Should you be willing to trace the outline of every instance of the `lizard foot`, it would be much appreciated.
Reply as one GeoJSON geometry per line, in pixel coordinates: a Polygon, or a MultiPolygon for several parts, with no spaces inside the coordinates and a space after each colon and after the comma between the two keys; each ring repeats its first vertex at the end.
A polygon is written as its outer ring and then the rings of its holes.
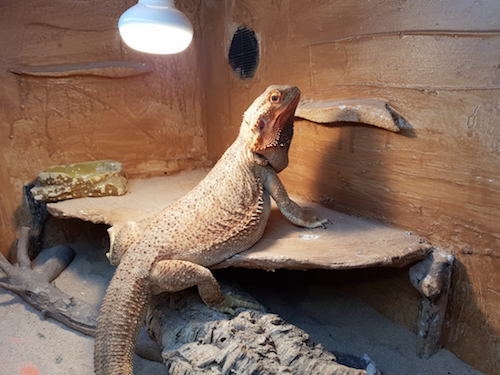
{"type": "Polygon", "coordinates": [[[252,309],[260,311],[264,310],[263,306],[259,304],[235,295],[224,295],[224,299],[220,304],[209,306],[215,310],[223,313],[227,313],[231,315],[236,315],[236,308],[243,308],[252,309]]]}
{"type": "Polygon", "coordinates": [[[330,219],[326,218],[321,219],[315,216],[311,216],[306,219],[305,224],[304,226],[308,228],[316,228],[321,227],[326,230],[328,224],[332,224],[332,222],[330,219]]]}

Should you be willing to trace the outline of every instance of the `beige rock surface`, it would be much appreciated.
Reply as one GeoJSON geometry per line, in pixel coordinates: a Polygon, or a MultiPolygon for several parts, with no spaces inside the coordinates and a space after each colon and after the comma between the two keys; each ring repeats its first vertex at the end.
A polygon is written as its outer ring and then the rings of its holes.
{"type": "Polygon", "coordinates": [[[389,109],[389,104],[385,101],[373,99],[353,100],[305,100],[300,103],[295,114],[298,117],[311,121],[319,123],[350,122],[356,122],[368,124],[394,132],[399,132],[400,130],[394,119],[393,115],[394,111],[389,109]]]}
{"type": "MultiPolygon", "coordinates": [[[[417,236],[399,229],[368,220],[347,215],[316,205],[308,205],[319,216],[329,218],[333,223],[325,229],[307,229],[296,227],[284,219],[275,206],[263,237],[254,247],[219,264],[215,268],[238,267],[265,269],[341,269],[362,268],[376,266],[403,266],[424,257],[431,246],[417,236]]],[[[62,218],[76,218],[97,223],[116,224],[126,221],[136,221],[156,213],[186,193],[200,181],[207,172],[206,170],[193,170],[171,176],[129,181],[129,190],[126,195],[118,197],[83,198],[48,204],[48,210],[52,215],[62,218]]]]}

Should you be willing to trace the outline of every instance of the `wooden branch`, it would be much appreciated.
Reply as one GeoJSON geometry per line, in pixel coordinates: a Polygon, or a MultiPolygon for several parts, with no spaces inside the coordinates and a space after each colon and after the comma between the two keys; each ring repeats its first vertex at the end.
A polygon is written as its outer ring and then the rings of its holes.
{"type": "MultiPolygon", "coordinates": [[[[39,237],[42,232],[47,215],[46,204],[35,202],[30,192],[33,184],[24,185],[24,197],[32,217],[33,231],[28,227],[21,227],[17,249],[18,265],[12,265],[0,251],[0,272],[5,271],[5,277],[7,282],[0,281],[0,288],[8,290],[17,294],[32,306],[40,311],[45,315],[56,320],[70,328],[90,336],[95,336],[98,311],[97,307],[76,299],[63,292],[51,283],[71,263],[75,256],[74,250],[68,246],[61,245],[47,249],[39,253],[31,263],[28,255],[30,248],[34,245],[38,247],[41,241],[39,237]]],[[[155,361],[161,362],[161,349],[158,344],[151,339],[142,326],[136,345],[136,352],[143,357],[155,361]]]]}
{"type": "MultiPolygon", "coordinates": [[[[91,336],[95,335],[98,312],[97,307],[75,298],[65,293],[51,283],[71,262],[75,256],[74,250],[68,246],[60,245],[42,251],[29,266],[13,266],[0,254],[0,263],[9,269],[8,282],[0,282],[0,287],[15,293],[36,309],[42,312],[46,316],[56,320],[70,328],[87,335],[91,336]]],[[[137,341],[136,352],[143,357],[152,360],[161,361],[161,348],[147,334],[143,326],[137,341]]]]}
{"type": "Polygon", "coordinates": [[[426,259],[414,265],[410,269],[410,280],[413,286],[418,290],[422,297],[419,307],[418,327],[417,338],[417,356],[424,358],[429,358],[439,350],[441,346],[441,333],[446,311],[451,278],[452,269],[454,261],[454,256],[445,252],[434,250],[426,259]]]}
{"type": "Polygon", "coordinates": [[[31,255],[31,258],[36,258],[40,252],[41,248],[41,238],[46,220],[48,216],[47,208],[46,203],[42,202],[35,201],[31,193],[31,189],[32,189],[36,183],[32,182],[28,184],[23,186],[23,195],[25,203],[31,215],[31,232],[29,248],[29,255],[31,255]]]}
{"type": "Polygon", "coordinates": [[[0,282],[0,288],[2,288],[13,292],[17,294],[22,293],[23,291],[23,289],[18,287],[14,285],[12,285],[8,283],[0,282]]]}
{"type": "Polygon", "coordinates": [[[30,227],[22,226],[18,233],[18,237],[16,249],[16,260],[20,267],[28,267],[31,263],[28,252],[29,245],[29,241],[30,227]]]}
{"type": "MultiPolygon", "coordinates": [[[[39,265],[33,269],[30,264],[24,266],[20,264],[15,266],[10,264],[3,256],[0,256],[0,261],[7,274],[7,282],[0,283],[0,287],[11,291],[17,294],[33,307],[40,311],[45,315],[59,321],[69,327],[85,334],[89,335],[93,335],[95,331],[95,324],[98,312],[95,306],[89,304],[83,301],[78,300],[63,292],[50,282],[54,278],[70,263],[74,256],[74,252],[69,246],[59,246],[48,251],[55,256],[55,260],[51,260],[35,259],[34,264],[39,265]],[[45,270],[46,274],[41,272],[45,270]]],[[[24,235],[27,236],[27,231],[23,231],[24,235]]]]}
{"type": "Polygon", "coordinates": [[[46,278],[50,282],[56,279],[63,270],[71,263],[75,256],[74,250],[67,246],[61,245],[44,250],[33,262],[32,267],[33,271],[46,278]]]}
{"type": "Polygon", "coordinates": [[[12,275],[14,271],[14,266],[8,261],[4,255],[0,252],[0,270],[4,272],[6,275],[6,277],[8,277],[12,275]]]}

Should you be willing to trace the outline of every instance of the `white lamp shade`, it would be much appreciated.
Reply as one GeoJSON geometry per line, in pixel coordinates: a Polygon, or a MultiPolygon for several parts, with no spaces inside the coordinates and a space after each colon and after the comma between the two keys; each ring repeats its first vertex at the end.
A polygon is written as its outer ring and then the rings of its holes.
{"type": "Polygon", "coordinates": [[[157,54],[172,54],[180,52],[187,48],[191,42],[193,34],[193,29],[191,23],[183,13],[176,9],[172,0],[140,0],[137,4],[125,11],[120,18],[118,24],[120,34],[124,42],[130,47],[136,50],[148,53],[157,54]]]}

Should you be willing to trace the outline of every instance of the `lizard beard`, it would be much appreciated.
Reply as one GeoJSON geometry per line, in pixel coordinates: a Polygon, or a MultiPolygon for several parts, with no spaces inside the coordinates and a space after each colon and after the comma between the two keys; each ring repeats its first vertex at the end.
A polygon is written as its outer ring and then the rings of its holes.
{"type": "Polygon", "coordinates": [[[285,169],[288,165],[288,153],[290,146],[293,134],[293,122],[286,124],[281,133],[278,140],[278,145],[265,148],[264,150],[259,150],[258,154],[264,157],[276,172],[278,173],[285,169]]]}

